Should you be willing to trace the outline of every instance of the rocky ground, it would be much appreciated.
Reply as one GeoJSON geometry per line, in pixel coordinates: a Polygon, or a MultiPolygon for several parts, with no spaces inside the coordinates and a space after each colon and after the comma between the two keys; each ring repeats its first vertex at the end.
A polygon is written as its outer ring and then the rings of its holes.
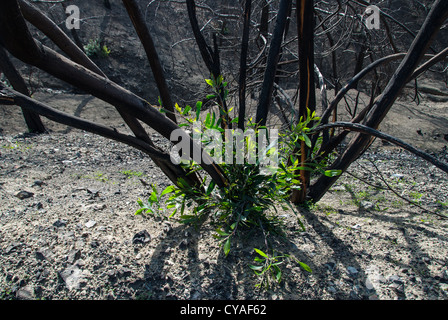
{"type": "MultiPolygon", "coordinates": [[[[80,131],[54,126],[50,134],[35,136],[20,133],[20,113],[2,107],[0,151],[0,299],[70,299],[85,300],[108,299],[249,299],[296,300],[379,299],[436,300],[448,298],[448,223],[438,215],[448,215],[448,180],[446,174],[412,155],[384,145],[380,153],[374,149],[359,159],[318,204],[310,208],[299,208],[298,218],[291,212],[284,212],[286,239],[276,238],[275,246],[279,253],[288,254],[309,266],[313,272],[307,272],[294,260],[284,261],[280,285],[273,281],[269,290],[255,288],[260,280],[249,267],[257,256],[253,247],[263,249],[263,239],[257,236],[243,237],[234,243],[229,256],[225,257],[210,225],[206,223],[198,230],[173,219],[165,221],[134,214],[138,207],[137,200],[148,198],[151,183],[155,183],[161,190],[170,183],[146,156],[137,151],[117,143],[80,131]],[[398,194],[376,187],[389,185],[398,194]],[[302,221],[306,229],[302,232],[296,218],[302,221]]],[[[83,112],[90,110],[90,116],[111,120],[111,113],[101,113],[93,101],[86,101],[83,112]]],[[[433,154],[448,163],[447,148],[443,147],[433,154]]]]}

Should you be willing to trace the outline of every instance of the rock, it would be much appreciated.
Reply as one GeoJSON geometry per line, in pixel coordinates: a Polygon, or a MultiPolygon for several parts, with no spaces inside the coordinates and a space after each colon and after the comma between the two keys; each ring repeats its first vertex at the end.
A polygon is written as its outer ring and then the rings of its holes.
{"type": "Polygon", "coordinates": [[[9,254],[15,251],[21,246],[22,246],[22,244],[18,242],[15,242],[11,243],[7,248],[6,246],[5,253],[8,254],[9,254]]]}
{"type": "Polygon", "coordinates": [[[93,240],[92,242],[91,240],[90,247],[93,248],[98,248],[100,246],[100,242],[97,240],[93,240]]]}
{"type": "Polygon", "coordinates": [[[86,188],[86,190],[87,192],[95,197],[98,196],[99,192],[99,190],[98,189],[90,188],[86,188]]]}
{"type": "Polygon", "coordinates": [[[398,284],[402,284],[404,282],[402,278],[401,278],[397,275],[393,274],[395,275],[390,275],[387,279],[388,282],[396,283],[398,284]]]}
{"type": "Polygon", "coordinates": [[[404,175],[402,174],[392,174],[391,177],[392,179],[396,179],[399,180],[404,178],[404,175]]]}
{"type": "Polygon", "coordinates": [[[81,255],[81,251],[79,250],[73,249],[75,250],[70,251],[67,257],[67,262],[71,264],[74,264],[79,258],[80,260],[81,255]]]}
{"type": "Polygon", "coordinates": [[[39,210],[43,209],[43,204],[40,202],[35,202],[37,203],[33,203],[32,207],[35,207],[39,210]]]}
{"type": "Polygon", "coordinates": [[[446,270],[441,270],[434,278],[439,281],[443,283],[448,283],[448,271],[446,270]]]}
{"type": "Polygon", "coordinates": [[[65,227],[67,222],[64,220],[59,219],[57,220],[53,223],[53,226],[58,227],[56,228],[65,227]]]}
{"type": "Polygon", "coordinates": [[[374,204],[371,202],[363,200],[364,201],[361,201],[359,205],[361,209],[368,210],[372,209],[373,207],[374,209],[374,204]]]}
{"type": "Polygon", "coordinates": [[[396,282],[389,284],[389,288],[390,288],[394,290],[399,293],[403,293],[404,291],[404,287],[403,283],[394,283],[396,282]]]}
{"type": "Polygon", "coordinates": [[[348,268],[347,266],[347,271],[348,275],[352,277],[356,277],[357,276],[359,272],[356,268],[349,266],[348,268]]]}
{"type": "Polygon", "coordinates": [[[332,294],[336,294],[337,292],[338,291],[334,288],[336,287],[331,286],[330,285],[327,289],[328,292],[332,294]]]}
{"type": "Polygon", "coordinates": [[[377,290],[382,283],[386,283],[387,282],[385,278],[380,274],[380,268],[375,265],[371,265],[366,268],[367,277],[365,281],[365,285],[368,290],[377,290]]]}
{"type": "Polygon", "coordinates": [[[96,225],[96,221],[94,220],[90,220],[84,225],[88,228],[91,228],[95,226],[96,225]]]}
{"type": "Polygon", "coordinates": [[[71,265],[65,269],[61,272],[59,272],[60,277],[62,278],[66,285],[69,290],[75,290],[80,288],[81,284],[81,283],[85,283],[84,279],[84,275],[81,269],[76,265],[71,265]]]}
{"type": "Polygon", "coordinates": [[[35,180],[33,184],[32,183],[32,187],[38,186],[36,187],[42,187],[46,183],[40,180],[35,180]]]}
{"type": "Polygon", "coordinates": [[[131,275],[132,273],[132,271],[128,268],[126,267],[122,267],[122,268],[118,270],[118,276],[121,277],[127,277],[131,275]]]}
{"type": "Polygon", "coordinates": [[[188,247],[188,243],[189,243],[187,239],[182,240],[179,244],[179,249],[182,250],[186,250],[188,247]]]}
{"type": "Polygon", "coordinates": [[[324,265],[330,270],[328,271],[333,271],[335,269],[336,265],[336,263],[332,261],[329,262],[324,265]]]}
{"type": "Polygon", "coordinates": [[[134,244],[145,244],[149,242],[150,240],[150,235],[146,230],[142,230],[134,235],[132,242],[134,244]]]}
{"type": "Polygon", "coordinates": [[[21,200],[22,200],[33,197],[34,195],[34,193],[23,190],[19,192],[15,195],[15,196],[21,200]]]}
{"type": "Polygon", "coordinates": [[[36,258],[39,260],[45,260],[50,261],[50,262],[54,260],[55,254],[48,248],[42,248],[38,250],[37,250],[35,254],[36,258]]]}
{"type": "Polygon", "coordinates": [[[374,290],[375,288],[373,284],[369,278],[367,278],[365,282],[365,285],[368,290],[374,290]]]}
{"type": "Polygon", "coordinates": [[[431,259],[427,257],[422,257],[421,259],[423,263],[428,264],[432,263],[431,262],[431,259]]]}
{"type": "Polygon", "coordinates": [[[20,300],[34,300],[35,298],[35,292],[34,288],[30,285],[28,285],[24,287],[19,289],[16,293],[16,298],[20,300]]]}
{"type": "Polygon", "coordinates": [[[172,231],[172,227],[170,223],[168,222],[164,222],[163,225],[163,229],[162,229],[165,234],[167,234],[171,232],[172,231]]]}

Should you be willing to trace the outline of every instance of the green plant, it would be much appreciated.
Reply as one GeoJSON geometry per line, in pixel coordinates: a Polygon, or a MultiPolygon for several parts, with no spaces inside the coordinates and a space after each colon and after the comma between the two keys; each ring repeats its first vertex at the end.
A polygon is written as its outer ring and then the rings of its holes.
{"type": "Polygon", "coordinates": [[[101,45],[99,39],[90,39],[88,44],[84,46],[84,48],[86,55],[90,57],[94,56],[103,57],[103,58],[108,57],[111,51],[106,45],[101,45]]]}
{"type": "Polygon", "coordinates": [[[423,194],[416,191],[413,191],[409,193],[409,195],[413,200],[411,201],[417,204],[420,204],[421,203],[421,199],[423,196],[423,194]]]}
{"type": "Polygon", "coordinates": [[[11,150],[16,150],[20,152],[23,152],[32,148],[32,146],[23,144],[24,143],[16,142],[12,143],[11,141],[11,143],[4,145],[0,146],[4,149],[11,150]]]}
{"type": "Polygon", "coordinates": [[[11,283],[7,283],[9,284],[2,288],[0,288],[0,300],[17,300],[15,295],[13,293],[12,289],[12,285],[11,283]]]}
{"type": "MultiPolygon", "coordinates": [[[[281,135],[278,143],[270,134],[266,127],[259,126],[249,118],[246,127],[255,134],[252,138],[244,136],[244,162],[236,162],[237,154],[232,145],[232,150],[225,150],[228,146],[224,143],[221,148],[209,150],[209,155],[226,157],[226,163],[219,164],[228,182],[225,188],[217,188],[215,183],[204,178],[200,186],[192,187],[181,177],[177,184],[168,187],[159,193],[155,185],[147,202],[138,199],[139,208],[135,214],[149,214],[167,219],[176,218],[182,223],[191,223],[196,224],[208,218],[215,231],[214,237],[220,242],[226,258],[231,251],[233,241],[241,235],[254,231],[263,234],[268,251],[267,238],[273,236],[284,236],[284,220],[279,213],[279,209],[295,212],[297,224],[304,230],[306,230],[298,214],[289,201],[292,191],[300,188],[300,170],[319,172],[328,176],[335,176],[341,173],[337,170],[325,170],[325,159],[315,160],[311,159],[306,163],[300,163],[300,154],[292,154],[292,150],[296,150],[302,141],[311,146],[310,132],[318,125],[319,119],[314,113],[308,112],[307,120],[301,118],[298,124],[292,126],[289,134],[281,135]],[[278,155],[278,163],[266,165],[262,160],[270,159],[274,154],[278,155]],[[249,150],[258,150],[258,157],[255,161],[251,161],[249,150]],[[267,142],[267,147],[259,145],[260,138],[267,142]],[[231,151],[232,161],[227,161],[229,155],[227,151],[231,151]]],[[[225,138],[227,133],[222,127],[222,121],[226,121],[228,114],[221,111],[219,118],[211,110],[201,119],[202,103],[198,102],[195,109],[188,105],[184,109],[175,103],[175,109],[184,121],[178,125],[191,133],[193,139],[198,137],[205,149],[210,141],[204,138],[204,130],[215,130],[225,138]]],[[[290,257],[286,254],[270,256],[257,249],[256,251],[264,261],[262,269],[252,265],[251,269],[265,275],[269,269],[274,272],[276,278],[281,277],[280,266],[283,260],[290,257]]],[[[218,97],[218,105],[222,105],[220,99],[225,99],[228,93],[222,77],[205,80],[214,89],[214,94],[206,97],[209,99],[218,97]]],[[[181,165],[189,172],[201,173],[202,167],[194,161],[181,159],[181,165]]],[[[299,263],[305,270],[310,271],[309,267],[299,261],[299,263]]],[[[235,118],[229,123],[235,123],[239,120],[235,118]]],[[[167,112],[161,108],[160,112],[167,112]]]]}
{"type": "Polygon", "coordinates": [[[125,175],[129,178],[136,177],[141,177],[143,174],[143,172],[138,172],[130,170],[123,170],[119,172],[125,175]]]}
{"type": "Polygon", "coordinates": [[[145,203],[140,199],[138,199],[138,203],[140,207],[135,213],[135,215],[144,214],[150,214],[157,217],[161,217],[164,210],[162,206],[161,198],[167,193],[171,192],[172,187],[170,187],[166,188],[159,196],[159,193],[156,185],[152,183],[151,188],[152,186],[152,191],[146,203],[145,203]]]}
{"type": "Polygon", "coordinates": [[[280,283],[283,275],[280,265],[291,259],[293,259],[305,270],[311,273],[312,271],[309,266],[301,262],[287,254],[275,255],[270,256],[261,250],[254,247],[255,252],[259,255],[253,259],[257,264],[248,266],[254,271],[254,273],[262,280],[255,286],[259,288],[262,286],[267,290],[270,288],[271,278],[273,277],[277,283],[280,283]]]}

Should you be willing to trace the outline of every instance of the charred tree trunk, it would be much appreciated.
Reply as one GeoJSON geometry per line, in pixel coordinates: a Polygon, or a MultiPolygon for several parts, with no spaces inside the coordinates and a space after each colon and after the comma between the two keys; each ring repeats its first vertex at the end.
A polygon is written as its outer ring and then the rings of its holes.
{"type": "MultiPolygon", "coordinates": [[[[297,0],[296,7],[299,43],[299,74],[300,89],[298,114],[299,120],[301,117],[305,120],[308,114],[308,109],[311,113],[316,110],[314,55],[314,0],[297,0]]],[[[300,176],[301,186],[300,190],[294,190],[292,194],[291,201],[294,203],[303,203],[306,199],[309,183],[310,185],[310,172],[306,170],[300,170],[300,176]]],[[[300,152],[298,149],[300,156],[300,167],[306,167],[311,155],[313,146],[307,146],[305,141],[301,141],[300,152]]]]}
{"type": "Polygon", "coordinates": [[[160,95],[162,103],[162,107],[168,111],[167,115],[173,122],[177,123],[173,104],[162,66],[153,40],[140,9],[139,8],[137,2],[134,0],[123,0],[123,2],[131,19],[135,29],[142,43],[152,70],[160,95]]]}
{"type": "Polygon", "coordinates": [[[291,0],[281,0],[278,11],[276,23],[272,38],[268,55],[266,68],[265,70],[263,82],[256,114],[256,124],[262,126],[266,125],[268,115],[270,107],[272,101],[272,97],[275,80],[283,37],[286,26],[286,21],[291,0]]]}
{"type": "MultiPolygon", "coordinates": [[[[221,74],[221,69],[217,39],[215,33],[213,36],[213,49],[208,45],[199,27],[196,14],[196,5],[194,0],[187,0],[186,2],[188,14],[193,33],[200,52],[203,60],[211,75],[216,81],[221,74]]],[[[219,83],[219,87],[215,89],[219,92],[217,97],[220,108],[220,114],[222,121],[221,125],[225,130],[232,123],[229,116],[227,104],[225,100],[225,89],[223,85],[219,83]]]]}
{"type": "MultiPolygon", "coordinates": [[[[363,125],[376,129],[387,114],[410,77],[412,76],[435,36],[438,32],[445,21],[448,17],[448,1],[444,0],[436,0],[425,22],[411,46],[406,56],[390,80],[384,91],[377,99],[372,109],[363,121],[363,125]]],[[[356,160],[361,153],[370,145],[371,136],[361,133],[357,133],[352,139],[341,156],[337,158],[330,168],[340,170],[344,173],[352,162],[356,160]]],[[[332,177],[322,176],[316,182],[312,184],[309,197],[313,202],[318,202],[339,177],[332,177]]]]}
{"type": "MultiPolygon", "coordinates": [[[[1,69],[10,83],[15,90],[25,95],[30,96],[30,94],[26,84],[23,78],[17,70],[9,58],[7,53],[4,48],[0,44],[0,71],[1,69]]],[[[22,108],[22,112],[28,129],[30,133],[45,133],[46,131],[45,127],[40,118],[39,115],[27,109],[22,108]]]]}
{"type": "Polygon", "coordinates": [[[240,68],[239,83],[239,109],[238,124],[238,128],[244,131],[245,124],[246,104],[246,87],[247,65],[248,46],[249,38],[250,26],[251,8],[252,0],[246,0],[245,4],[244,17],[244,22],[242,42],[241,49],[240,68]]]}

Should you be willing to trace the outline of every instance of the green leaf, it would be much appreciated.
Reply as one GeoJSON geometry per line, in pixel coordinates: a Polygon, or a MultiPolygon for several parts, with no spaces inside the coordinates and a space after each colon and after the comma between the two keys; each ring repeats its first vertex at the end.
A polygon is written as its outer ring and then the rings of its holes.
{"type": "Polygon", "coordinates": [[[342,170],[326,170],[324,173],[325,176],[330,177],[334,177],[339,176],[342,172],[342,170]]]}
{"type": "Polygon", "coordinates": [[[213,80],[209,79],[205,79],[205,82],[209,85],[213,87],[214,85],[213,80]]]}
{"type": "Polygon", "coordinates": [[[224,249],[223,247],[224,251],[226,257],[229,254],[231,245],[230,239],[232,238],[228,237],[224,245],[224,249]]]}
{"type": "Polygon", "coordinates": [[[202,102],[200,101],[199,100],[196,104],[196,122],[199,119],[201,110],[202,108],[202,102]]]}
{"type": "Polygon", "coordinates": [[[272,267],[276,270],[276,278],[277,282],[279,282],[280,284],[282,274],[281,269],[277,266],[276,265],[272,267]]]}
{"type": "Polygon", "coordinates": [[[304,141],[307,146],[307,147],[311,148],[312,146],[311,140],[309,138],[306,134],[302,133],[302,137],[304,138],[304,141]]]}
{"type": "Polygon", "coordinates": [[[182,115],[187,115],[191,109],[191,106],[187,105],[185,109],[183,110],[182,115]]]}
{"type": "Polygon", "coordinates": [[[162,190],[161,197],[166,194],[174,192],[175,188],[174,186],[170,186],[166,187],[163,191],[162,190]]]}
{"type": "Polygon", "coordinates": [[[148,198],[148,202],[152,204],[156,202],[157,202],[158,198],[157,199],[157,194],[154,190],[151,194],[149,200],[148,198]]]}
{"type": "Polygon", "coordinates": [[[304,263],[299,261],[297,261],[302,268],[307,271],[311,273],[312,273],[312,271],[310,267],[304,263]]]}
{"type": "Polygon", "coordinates": [[[216,185],[214,181],[211,181],[206,191],[206,194],[207,196],[211,194],[215,186],[216,185]]]}
{"type": "Polygon", "coordinates": [[[261,266],[249,265],[250,268],[255,271],[261,271],[263,268],[263,266],[261,266]]]}
{"type": "Polygon", "coordinates": [[[210,122],[211,116],[209,112],[206,117],[205,123],[205,127],[208,128],[210,128],[211,124],[210,122]]]}
{"type": "Polygon", "coordinates": [[[214,230],[221,236],[229,236],[229,234],[219,229],[214,230]]]}
{"type": "Polygon", "coordinates": [[[253,249],[260,255],[266,258],[267,260],[268,258],[267,254],[266,254],[262,251],[256,248],[253,249]]]}

